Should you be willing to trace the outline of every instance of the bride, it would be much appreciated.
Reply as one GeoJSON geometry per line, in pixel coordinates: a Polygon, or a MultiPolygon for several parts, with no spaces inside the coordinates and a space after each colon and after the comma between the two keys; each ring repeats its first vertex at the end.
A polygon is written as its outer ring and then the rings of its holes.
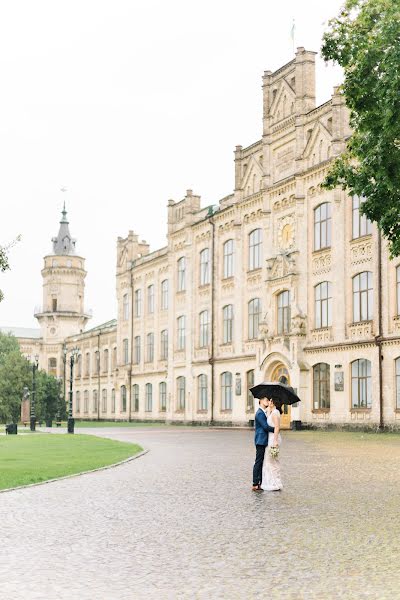
{"type": "Polygon", "coordinates": [[[270,399],[268,400],[267,415],[268,426],[274,427],[274,434],[270,433],[268,437],[268,444],[263,465],[262,480],[261,488],[265,491],[277,491],[282,490],[281,472],[279,458],[278,456],[275,457],[271,456],[271,448],[281,446],[280,424],[281,404],[278,400],[270,399]]]}

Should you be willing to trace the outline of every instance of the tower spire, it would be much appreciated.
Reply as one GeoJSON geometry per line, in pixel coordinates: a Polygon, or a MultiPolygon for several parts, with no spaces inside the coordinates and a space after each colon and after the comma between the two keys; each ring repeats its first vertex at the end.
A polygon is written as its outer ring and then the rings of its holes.
{"type": "Polygon", "coordinates": [[[64,201],[59,231],[57,237],[52,238],[53,246],[53,254],[58,255],[68,255],[75,254],[75,246],[76,240],[72,238],[69,229],[69,222],[67,218],[67,213],[65,203],[64,201]]]}

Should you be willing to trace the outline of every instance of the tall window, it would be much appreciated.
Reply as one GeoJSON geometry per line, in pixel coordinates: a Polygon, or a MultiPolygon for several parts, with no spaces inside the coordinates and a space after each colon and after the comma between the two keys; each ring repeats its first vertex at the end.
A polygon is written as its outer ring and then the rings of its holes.
{"type": "Polygon", "coordinates": [[[85,376],[89,376],[90,374],[90,353],[86,353],[85,358],[85,376]]]}
{"type": "Polygon", "coordinates": [[[152,410],[152,384],[148,382],[145,386],[145,411],[147,412],[151,412],[152,410]]]}
{"type": "Polygon", "coordinates": [[[325,363],[318,363],[313,368],[313,404],[314,410],[330,409],[330,366],[325,363]]]}
{"type": "Polygon", "coordinates": [[[100,373],[100,353],[99,351],[95,351],[95,363],[94,367],[95,369],[95,373],[98,374],[100,373]]]}
{"type": "Polygon", "coordinates": [[[315,286],[315,327],[318,328],[328,327],[332,325],[332,307],[331,286],[331,282],[323,282],[315,286]]]}
{"type": "Polygon", "coordinates": [[[177,410],[182,412],[185,408],[185,398],[186,392],[185,377],[181,376],[177,378],[177,410]]]}
{"type": "Polygon", "coordinates": [[[153,362],[154,358],[154,333],[149,333],[148,335],[147,333],[146,344],[147,348],[146,357],[147,362],[153,362]]]}
{"type": "Polygon", "coordinates": [[[148,286],[147,291],[147,311],[149,314],[154,313],[154,286],[153,284],[148,286]]]}
{"type": "Polygon", "coordinates": [[[261,314],[261,300],[258,298],[256,298],[251,300],[248,304],[248,339],[257,339],[259,332],[259,326],[261,314]]]}
{"type": "Polygon", "coordinates": [[[205,310],[200,313],[199,318],[199,347],[202,348],[207,347],[209,343],[209,325],[210,327],[209,318],[209,311],[205,310]]]}
{"type": "Polygon", "coordinates": [[[124,339],[123,342],[123,362],[125,365],[128,364],[129,360],[129,354],[128,339],[124,339]]]}
{"type": "Polygon", "coordinates": [[[178,270],[177,273],[178,277],[177,286],[177,292],[186,290],[186,261],[185,257],[181,257],[178,261],[177,266],[178,270]]]}
{"type": "Polygon", "coordinates": [[[397,298],[397,315],[400,315],[400,266],[397,266],[396,271],[396,280],[397,298]]]}
{"type": "Polygon", "coordinates": [[[167,310],[168,308],[168,280],[163,280],[161,283],[161,309],[163,310],[167,310]]]}
{"type": "Polygon", "coordinates": [[[132,392],[131,409],[134,413],[139,411],[139,385],[135,383],[132,387],[132,392]]]}
{"type": "Polygon", "coordinates": [[[331,207],[330,203],[323,203],[314,210],[314,250],[318,250],[332,246],[331,245],[331,207]]]}
{"type": "Polygon", "coordinates": [[[351,364],[352,384],[352,408],[371,408],[372,399],[371,378],[371,364],[369,360],[363,359],[358,359],[351,364]]]}
{"type": "Polygon", "coordinates": [[[57,359],[55,358],[49,358],[48,363],[48,374],[51,375],[56,376],[57,374],[57,359]]]}
{"type": "Polygon", "coordinates": [[[372,223],[366,216],[361,214],[360,209],[362,202],[363,204],[364,199],[357,196],[352,197],[352,235],[353,239],[372,233],[372,223]]]}
{"type": "Polygon", "coordinates": [[[76,393],[76,412],[79,413],[80,413],[80,393],[78,390],[76,393]]]}
{"type": "Polygon", "coordinates": [[[77,377],[81,377],[82,375],[82,355],[80,354],[78,355],[77,366],[77,377]]]}
{"type": "Polygon", "coordinates": [[[234,276],[234,243],[232,239],[226,241],[223,245],[223,277],[226,278],[234,276]]]}
{"type": "Polygon", "coordinates": [[[200,285],[205,285],[210,283],[210,260],[209,249],[205,247],[200,253],[200,285]]]}
{"type": "Polygon", "coordinates": [[[85,390],[84,393],[84,413],[88,413],[89,409],[89,394],[88,390],[85,390]]]}
{"type": "Polygon", "coordinates": [[[128,294],[124,294],[123,297],[123,320],[125,321],[129,319],[129,303],[128,294]]]}
{"type": "Polygon", "coordinates": [[[111,412],[114,413],[115,413],[115,389],[112,389],[111,396],[111,412]]]}
{"type": "Polygon", "coordinates": [[[365,271],[353,277],[353,322],[358,323],[356,322],[372,320],[373,316],[373,296],[372,277],[372,273],[365,271]]]}
{"type": "Polygon", "coordinates": [[[167,391],[167,387],[166,382],[160,382],[159,387],[159,401],[160,409],[161,413],[166,411],[167,391]]]}
{"type": "Polygon", "coordinates": [[[142,313],[142,289],[137,289],[139,290],[135,290],[134,299],[134,313],[135,317],[140,317],[142,313]]]}
{"type": "Polygon", "coordinates": [[[253,270],[262,267],[262,234],[261,229],[254,229],[249,235],[249,270],[253,270]]]}
{"type": "Polygon", "coordinates": [[[102,392],[102,405],[101,409],[103,413],[107,412],[107,389],[103,389],[102,392]]]}
{"type": "Polygon", "coordinates": [[[184,350],[185,348],[185,316],[180,316],[177,320],[177,346],[178,350],[184,350]]]}
{"type": "Polygon", "coordinates": [[[114,370],[116,368],[117,364],[117,349],[118,348],[114,347],[112,353],[112,369],[114,370]]]}
{"type": "Polygon", "coordinates": [[[120,389],[120,393],[121,409],[120,407],[121,412],[126,412],[127,406],[127,395],[126,386],[124,385],[122,385],[120,389]]]}
{"type": "Polygon", "coordinates": [[[105,349],[103,355],[103,371],[106,373],[108,373],[109,367],[109,353],[108,349],[105,349]]]}
{"type": "Polygon", "coordinates": [[[93,390],[93,412],[96,413],[97,413],[98,405],[98,397],[97,390],[93,390]]]}
{"type": "Polygon", "coordinates": [[[232,343],[233,337],[233,305],[226,305],[223,309],[223,343],[232,343]]]}
{"type": "Polygon", "coordinates": [[[252,393],[250,392],[250,388],[254,386],[255,381],[255,377],[254,370],[248,370],[246,376],[247,400],[246,409],[248,411],[253,411],[254,409],[254,399],[252,393]]]}
{"type": "Polygon", "coordinates": [[[395,364],[396,384],[396,409],[400,409],[400,358],[395,359],[395,364]]]}
{"type": "Polygon", "coordinates": [[[160,356],[161,360],[167,360],[168,356],[168,332],[167,330],[163,330],[161,331],[160,340],[160,356]]]}
{"type": "Polygon", "coordinates": [[[221,376],[221,410],[232,410],[232,374],[229,372],[224,372],[221,376]]]}
{"type": "Polygon", "coordinates": [[[198,410],[203,411],[208,410],[208,394],[207,379],[207,375],[202,374],[198,376],[198,410]]]}
{"type": "Polygon", "coordinates": [[[277,311],[278,321],[277,325],[278,334],[285,334],[290,332],[291,311],[290,308],[290,291],[283,291],[278,295],[277,302],[277,311]]]}
{"type": "Polygon", "coordinates": [[[141,360],[141,340],[140,336],[135,336],[134,341],[134,360],[135,364],[139,364],[141,360]]]}

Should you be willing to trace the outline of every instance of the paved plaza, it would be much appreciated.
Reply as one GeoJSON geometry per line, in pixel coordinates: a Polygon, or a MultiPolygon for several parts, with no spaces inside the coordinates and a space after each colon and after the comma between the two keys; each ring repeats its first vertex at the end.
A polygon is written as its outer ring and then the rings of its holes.
{"type": "Polygon", "coordinates": [[[35,487],[0,494],[2,534],[0,570],[1,598],[51,600],[100,600],[260,598],[289,600],[360,599],[392,600],[400,597],[400,468],[400,436],[338,433],[285,432],[281,456],[285,488],[281,493],[254,493],[250,490],[253,453],[251,431],[175,428],[81,430],[117,439],[137,442],[150,450],[146,455],[115,468],[35,487]]]}

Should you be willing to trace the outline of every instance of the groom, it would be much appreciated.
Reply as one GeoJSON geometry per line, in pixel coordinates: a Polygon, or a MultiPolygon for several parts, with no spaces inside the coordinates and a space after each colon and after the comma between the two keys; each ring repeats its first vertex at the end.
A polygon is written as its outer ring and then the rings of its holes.
{"type": "Polygon", "coordinates": [[[261,491],[262,472],[265,450],[268,444],[268,433],[274,431],[274,428],[269,426],[265,412],[268,405],[268,398],[261,398],[259,401],[259,408],[255,416],[255,435],[256,457],[253,469],[253,482],[252,491],[261,491]]]}

